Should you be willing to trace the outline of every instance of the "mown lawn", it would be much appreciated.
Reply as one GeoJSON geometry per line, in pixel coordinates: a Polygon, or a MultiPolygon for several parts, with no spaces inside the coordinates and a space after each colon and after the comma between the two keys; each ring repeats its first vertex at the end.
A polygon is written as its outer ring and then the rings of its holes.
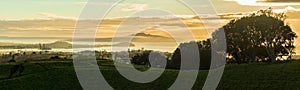
{"type": "MultiPolygon", "coordinates": [[[[300,74],[299,69],[300,61],[288,61],[290,62],[273,63],[275,64],[266,63],[262,63],[244,64],[238,65],[234,64],[226,65],[222,79],[217,89],[223,90],[248,89],[260,89],[264,90],[267,89],[272,90],[276,89],[280,90],[285,89],[300,89],[300,74]]],[[[9,70],[14,63],[0,63],[0,90],[15,89],[65,89],[80,90],[82,89],[78,81],[74,70],[72,60],[45,60],[43,61],[32,61],[26,64],[25,65],[25,72],[21,75],[16,75],[10,79],[6,79],[9,74],[9,70]],[[46,67],[47,69],[43,68],[42,66],[46,67]]],[[[152,89],[156,90],[167,89],[172,85],[176,78],[179,71],[177,70],[171,70],[169,69],[165,70],[161,77],[151,83],[143,84],[132,82],[126,79],[120,75],[113,65],[113,62],[106,60],[99,60],[98,63],[100,65],[100,69],[105,78],[111,86],[115,89],[129,89],[133,90],[138,89],[152,89]]],[[[198,77],[193,89],[201,89],[205,81],[208,71],[206,70],[200,70],[198,77]]],[[[142,71],[147,70],[147,67],[143,66],[136,66],[136,68],[142,71]]]]}

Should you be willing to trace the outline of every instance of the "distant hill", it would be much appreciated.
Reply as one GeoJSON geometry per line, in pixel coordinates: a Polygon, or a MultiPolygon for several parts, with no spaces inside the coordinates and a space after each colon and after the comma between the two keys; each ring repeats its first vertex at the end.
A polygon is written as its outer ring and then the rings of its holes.
{"type": "Polygon", "coordinates": [[[72,48],[72,44],[69,43],[64,41],[57,41],[53,43],[46,44],[46,47],[51,48],[72,48]]]}
{"type": "MultiPolygon", "coordinates": [[[[0,42],[0,49],[18,49],[33,48],[38,48],[41,46],[38,44],[28,44],[16,43],[0,42]]],[[[57,42],[42,44],[45,45],[45,48],[72,48],[72,44],[65,41],[55,41],[57,42]]],[[[102,44],[95,45],[95,47],[103,47],[116,46],[120,46],[129,45],[130,47],[135,46],[133,43],[122,42],[120,43],[115,44],[111,45],[107,44],[102,45],[102,44]]],[[[82,46],[84,46],[83,44],[82,46]]]]}

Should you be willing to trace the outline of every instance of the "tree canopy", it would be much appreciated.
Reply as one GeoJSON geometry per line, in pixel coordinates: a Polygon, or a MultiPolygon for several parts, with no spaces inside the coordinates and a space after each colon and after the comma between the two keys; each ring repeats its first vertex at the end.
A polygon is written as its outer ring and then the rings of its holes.
{"type": "Polygon", "coordinates": [[[287,25],[285,21],[287,17],[284,13],[277,13],[273,12],[271,8],[264,10],[260,10],[255,13],[243,17],[239,19],[232,20],[221,28],[215,32],[214,31],[215,37],[219,31],[224,30],[226,38],[227,48],[227,52],[228,56],[233,56],[228,60],[232,61],[230,62],[245,63],[253,61],[264,61],[273,62],[277,60],[275,59],[279,57],[286,56],[291,57],[295,48],[294,43],[294,39],[297,37],[295,32],[292,31],[291,26],[287,25]]]}
{"type": "MultiPolygon", "coordinates": [[[[193,41],[186,43],[181,43],[180,45],[174,52],[170,63],[168,64],[170,68],[174,68],[176,69],[180,68],[181,60],[182,62],[181,58],[182,60],[181,54],[182,56],[181,52],[181,49],[194,50],[194,48],[192,48],[189,46],[195,43],[198,45],[199,54],[201,55],[199,55],[200,61],[200,65],[199,69],[206,69],[210,68],[211,60],[211,43],[209,39],[206,40],[198,41],[197,42],[193,41]]],[[[192,58],[187,58],[190,59],[194,59],[192,58]]]]}
{"type": "MultiPolygon", "coordinates": [[[[199,48],[200,58],[200,68],[209,68],[210,63],[219,63],[217,62],[211,62],[212,53],[225,53],[227,57],[227,63],[239,63],[260,62],[262,61],[267,62],[273,62],[280,59],[284,59],[281,57],[289,57],[290,60],[295,48],[294,43],[294,39],[297,37],[295,32],[292,31],[291,26],[287,25],[285,21],[287,17],[284,13],[277,13],[273,12],[271,8],[264,10],[260,10],[247,16],[237,19],[232,20],[227,24],[223,26],[214,32],[212,34],[212,38],[205,40],[197,42],[199,48]],[[219,43],[226,40],[227,49],[226,51],[221,47],[217,45],[224,45],[219,43]],[[212,50],[212,45],[215,47],[212,50]],[[224,32],[226,37],[224,39],[224,32]]],[[[181,57],[180,48],[188,48],[189,44],[194,41],[187,43],[183,43],[175,50],[171,60],[170,65],[174,68],[180,68],[181,57]]]]}

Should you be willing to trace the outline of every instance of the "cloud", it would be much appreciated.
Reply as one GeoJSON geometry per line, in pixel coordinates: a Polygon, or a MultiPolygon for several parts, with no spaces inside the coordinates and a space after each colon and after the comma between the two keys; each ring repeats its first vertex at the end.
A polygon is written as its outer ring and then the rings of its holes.
{"type": "Polygon", "coordinates": [[[121,11],[127,12],[132,11],[142,11],[146,9],[147,7],[148,9],[148,5],[146,4],[129,4],[129,6],[121,9],[121,11]]]}
{"type": "Polygon", "coordinates": [[[41,12],[36,14],[42,16],[49,18],[50,19],[68,19],[74,20],[78,19],[74,17],[70,17],[60,16],[55,14],[49,13],[41,12]]]}
{"type": "MultiPolygon", "coordinates": [[[[72,4],[85,5],[112,5],[116,3],[108,2],[98,1],[94,1],[92,2],[75,2],[72,4]]],[[[120,3],[120,5],[121,5],[121,4],[120,3]]]]}
{"type": "Polygon", "coordinates": [[[298,0],[222,0],[224,1],[228,1],[232,2],[233,1],[241,5],[248,6],[296,6],[300,5],[300,1],[298,0]]]}
{"type": "MultiPolygon", "coordinates": [[[[212,15],[200,15],[203,17],[198,17],[194,15],[190,15],[172,16],[174,17],[168,16],[136,17],[131,17],[132,20],[139,20],[139,22],[135,21],[130,21],[122,24],[124,20],[128,19],[127,17],[113,18],[105,19],[100,23],[99,28],[97,32],[97,37],[101,38],[108,37],[113,37],[121,24],[123,26],[125,27],[119,32],[121,36],[131,36],[132,32],[132,27],[147,27],[145,28],[138,28],[145,30],[141,33],[138,33],[134,36],[137,36],[135,40],[141,42],[146,39],[150,39],[148,41],[155,39],[162,41],[174,41],[168,33],[162,31],[161,29],[167,30],[171,30],[173,32],[181,31],[187,28],[190,30],[216,30],[210,27],[220,27],[216,24],[220,19],[217,17],[222,17],[221,20],[229,20],[230,19],[242,14],[238,13],[228,14],[212,15]],[[209,23],[209,26],[204,27],[202,23],[209,23]],[[162,39],[164,40],[159,40],[162,39]]],[[[9,21],[11,20],[6,21],[4,20],[0,21],[0,30],[5,30],[11,32],[3,32],[0,35],[6,35],[11,36],[13,32],[11,31],[23,32],[19,34],[14,34],[16,35],[22,36],[24,32],[25,34],[30,36],[29,33],[36,32],[37,34],[31,36],[41,35],[48,36],[63,35],[62,32],[67,32],[70,34],[63,34],[66,35],[71,36],[73,31],[76,26],[77,20],[70,19],[70,17],[60,16],[55,14],[47,13],[38,13],[41,15],[49,19],[41,19],[25,20],[9,21]],[[49,32],[53,33],[52,35],[48,35],[49,32]]],[[[96,23],[99,21],[95,19],[89,19],[87,20],[79,20],[83,23],[82,27],[77,30],[81,30],[90,29],[96,23]]],[[[186,36],[181,34],[183,33],[179,32],[177,33],[184,38],[186,36]]],[[[200,34],[194,36],[196,37],[200,37],[200,34]]],[[[202,32],[197,32],[198,34],[202,32]]],[[[220,22],[226,22],[222,21],[220,22]]]]}
{"type": "Polygon", "coordinates": [[[300,2],[300,0],[258,0],[258,2],[300,2]]]}
{"type": "MultiPolygon", "coordinates": [[[[190,28],[194,28],[203,27],[203,23],[214,23],[215,25],[215,22],[221,19],[231,19],[244,14],[235,13],[233,14],[229,14],[211,15],[207,15],[204,17],[200,17],[200,18],[194,15],[186,16],[177,16],[170,17],[172,16],[151,17],[132,17],[132,20],[138,20],[141,22],[131,21],[125,23],[121,23],[125,20],[129,18],[124,17],[120,18],[114,18],[106,19],[102,20],[101,24],[99,29],[104,30],[114,30],[122,24],[125,27],[132,27],[141,25],[149,25],[156,24],[156,28],[162,27],[166,27],[173,28],[170,30],[175,30],[184,27],[188,26],[190,28]],[[202,22],[205,21],[207,22],[202,22]]],[[[42,19],[20,20],[4,20],[0,21],[0,30],[74,30],[77,20],[71,17],[60,16],[55,14],[47,13],[39,13],[37,14],[45,17],[47,18],[42,19]]],[[[81,19],[83,20],[79,20],[84,23],[84,27],[80,28],[83,29],[90,28],[94,23],[98,23],[98,20],[94,19],[81,19]]],[[[126,30],[130,32],[130,29],[126,30]]],[[[151,28],[151,29],[155,29],[155,28],[151,28]]]]}
{"type": "Polygon", "coordinates": [[[21,20],[5,21],[6,20],[0,21],[0,30],[74,30],[74,29],[76,22],[75,20],[63,19],[56,19],[52,20],[44,19],[35,19],[31,20],[21,20]]]}
{"type": "Polygon", "coordinates": [[[146,4],[142,4],[126,3],[116,3],[110,2],[99,1],[95,2],[74,2],[74,4],[83,5],[97,5],[101,6],[105,5],[106,6],[110,6],[114,5],[118,7],[122,7],[121,8],[120,10],[125,12],[136,11],[140,11],[144,10],[149,6],[146,4]]]}
{"type": "Polygon", "coordinates": [[[83,5],[87,4],[89,2],[74,2],[74,4],[78,4],[83,5]]]}
{"type": "Polygon", "coordinates": [[[281,12],[296,12],[300,11],[300,8],[296,8],[289,6],[288,7],[281,9],[274,9],[274,12],[280,13],[281,12]]]}
{"type": "Polygon", "coordinates": [[[20,30],[35,31],[42,31],[47,30],[45,31],[50,30],[54,30],[59,31],[66,30],[67,31],[74,30],[74,28],[62,28],[48,27],[37,27],[33,28],[27,27],[28,28],[24,27],[26,28],[18,27],[9,27],[5,29],[0,29],[1,30],[20,30]]]}

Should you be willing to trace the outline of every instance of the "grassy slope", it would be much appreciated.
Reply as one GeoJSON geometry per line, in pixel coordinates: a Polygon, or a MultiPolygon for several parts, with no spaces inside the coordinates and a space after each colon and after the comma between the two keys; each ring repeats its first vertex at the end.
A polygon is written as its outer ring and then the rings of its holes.
{"type": "MultiPolygon", "coordinates": [[[[300,61],[290,61],[292,62],[271,64],[263,63],[248,64],[236,65],[226,65],[225,71],[223,75],[222,79],[219,85],[218,89],[282,89],[300,89],[300,74],[299,69],[300,61]]],[[[13,63],[4,63],[0,64],[0,90],[11,89],[82,89],[77,79],[74,71],[72,61],[66,61],[52,60],[50,61],[43,61],[31,62],[25,65],[25,72],[20,76],[16,76],[11,79],[6,79],[9,72],[9,69],[13,63]],[[46,70],[40,66],[33,63],[40,63],[50,69],[46,70]]],[[[115,69],[111,61],[99,61],[100,68],[107,81],[110,83],[113,88],[118,89],[150,89],[148,88],[157,89],[167,89],[175,80],[177,76],[178,72],[177,70],[166,70],[161,77],[154,81],[146,84],[142,84],[131,82],[120,75],[118,73],[115,69]]],[[[197,81],[194,86],[194,89],[201,89],[202,87],[208,71],[203,71],[203,70],[199,72],[197,81]]],[[[143,66],[136,66],[136,68],[142,70],[146,70],[147,68],[143,66]]]]}

